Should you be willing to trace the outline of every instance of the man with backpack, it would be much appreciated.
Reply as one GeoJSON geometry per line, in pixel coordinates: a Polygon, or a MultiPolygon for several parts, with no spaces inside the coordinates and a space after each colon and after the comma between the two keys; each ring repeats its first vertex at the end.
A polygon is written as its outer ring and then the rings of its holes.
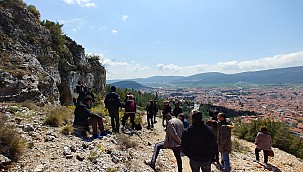
{"type": "Polygon", "coordinates": [[[136,104],[134,100],[134,96],[132,94],[128,94],[130,95],[127,95],[124,107],[125,107],[125,111],[124,115],[122,119],[122,123],[123,127],[122,128],[122,133],[125,129],[126,120],[130,117],[131,125],[131,129],[134,130],[135,126],[135,122],[134,122],[136,110],[136,104]]]}
{"type": "Polygon", "coordinates": [[[112,132],[117,133],[119,133],[119,125],[120,127],[119,118],[119,109],[122,105],[121,106],[121,101],[119,96],[116,92],[116,88],[115,86],[111,86],[110,92],[106,95],[106,97],[104,101],[105,106],[108,110],[109,111],[109,115],[111,118],[111,120],[112,132]]]}

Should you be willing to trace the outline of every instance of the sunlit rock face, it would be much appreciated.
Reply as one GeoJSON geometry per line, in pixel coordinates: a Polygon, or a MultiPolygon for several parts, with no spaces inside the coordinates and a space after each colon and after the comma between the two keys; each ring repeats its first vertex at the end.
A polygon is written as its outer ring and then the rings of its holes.
{"type": "Polygon", "coordinates": [[[68,105],[72,103],[72,91],[78,81],[81,80],[88,86],[94,89],[98,92],[103,92],[105,87],[105,68],[95,61],[88,61],[85,56],[84,48],[68,37],[63,35],[64,43],[62,47],[65,50],[64,53],[60,53],[53,48],[55,43],[50,30],[43,26],[38,18],[28,10],[26,6],[15,3],[10,4],[10,1],[3,1],[0,7],[0,55],[1,59],[0,68],[0,101],[9,101],[22,102],[27,100],[31,100],[41,104],[50,103],[54,103],[68,105]]]}

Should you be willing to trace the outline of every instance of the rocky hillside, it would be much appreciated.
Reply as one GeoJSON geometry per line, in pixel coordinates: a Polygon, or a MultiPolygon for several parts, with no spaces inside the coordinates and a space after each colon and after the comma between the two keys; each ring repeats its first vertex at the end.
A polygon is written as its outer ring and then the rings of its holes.
{"type": "Polygon", "coordinates": [[[82,80],[89,86],[93,88],[98,92],[104,91],[105,85],[105,68],[96,60],[89,60],[86,58],[84,48],[71,39],[67,36],[62,34],[61,29],[62,25],[49,21],[40,21],[40,12],[33,6],[28,6],[20,0],[13,1],[9,0],[0,1],[0,55],[1,59],[0,68],[0,101],[13,101],[20,102],[28,100],[32,100],[44,104],[48,102],[57,102],[60,100],[60,104],[71,104],[71,92],[78,80],[82,80]]]}
{"type": "MultiPolygon", "coordinates": [[[[16,127],[16,132],[27,141],[28,147],[26,152],[17,163],[13,163],[10,167],[9,171],[33,171],[37,172],[72,171],[88,171],[113,172],[117,171],[122,172],[143,172],[141,171],[150,172],[154,171],[150,167],[144,164],[144,160],[151,158],[153,149],[155,143],[164,139],[165,132],[160,122],[156,123],[154,130],[147,130],[145,120],[143,129],[132,134],[119,134],[106,136],[101,139],[92,140],[88,139],[84,140],[73,135],[65,135],[61,133],[63,128],[57,127],[50,127],[43,124],[45,117],[44,113],[31,110],[25,107],[20,107],[5,105],[1,105],[0,110],[8,119],[8,123],[16,127]],[[13,113],[10,109],[14,109],[13,113]]],[[[278,149],[274,148],[275,157],[269,159],[270,166],[265,166],[265,164],[254,162],[254,145],[244,140],[233,139],[234,149],[231,155],[231,161],[232,171],[254,171],[297,172],[302,171],[303,165],[302,160],[295,157],[278,149]]],[[[172,151],[168,150],[160,151],[156,166],[157,171],[168,172],[172,172],[176,171],[176,161],[173,155],[172,151]]],[[[190,172],[189,162],[187,157],[182,157],[183,163],[183,168],[185,172],[190,172]]],[[[221,166],[218,164],[212,164],[212,172],[219,172],[221,166]]],[[[0,166],[6,162],[10,161],[7,157],[0,156],[0,166]]],[[[107,122],[106,127],[110,127],[107,122]]],[[[263,158],[261,153],[261,163],[263,158]]]]}

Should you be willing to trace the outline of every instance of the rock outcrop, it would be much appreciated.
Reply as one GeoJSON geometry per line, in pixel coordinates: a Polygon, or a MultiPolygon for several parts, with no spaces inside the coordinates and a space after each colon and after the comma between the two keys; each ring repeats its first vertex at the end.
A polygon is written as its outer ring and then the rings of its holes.
{"type": "MultiPolygon", "coordinates": [[[[71,93],[78,80],[84,81],[89,87],[93,88],[98,92],[103,92],[105,85],[105,68],[97,61],[90,61],[86,58],[84,48],[68,37],[64,35],[60,34],[63,39],[61,49],[55,48],[58,44],[51,30],[44,25],[33,11],[29,10],[28,6],[21,1],[11,1],[5,0],[0,2],[0,55],[1,59],[0,68],[0,101],[13,101],[20,102],[28,100],[32,100],[42,104],[50,102],[53,103],[55,102],[67,105],[72,102],[72,98],[71,93]]],[[[61,32],[61,25],[55,23],[55,26],[59,26],[61,32]]]]}

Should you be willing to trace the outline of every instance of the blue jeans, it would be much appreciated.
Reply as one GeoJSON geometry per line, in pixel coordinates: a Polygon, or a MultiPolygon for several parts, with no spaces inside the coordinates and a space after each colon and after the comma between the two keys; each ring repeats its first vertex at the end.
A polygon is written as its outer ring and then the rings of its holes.
{"type": "Polygon", "coordinates": [[[190,165],[192,172],[200,172],[200,168],[202,171],[203,172],[211,172],[211,161],[207,162],[203,162],[197,161],[191,158],[190,161],[190,165]]]}
{"type": "Polygon", "coordinates": [[[230,165],[229,152],[221,152],[221,157],[224,164],[223,163],[225,171],[226,172],[230,172],[230,165]]]}

